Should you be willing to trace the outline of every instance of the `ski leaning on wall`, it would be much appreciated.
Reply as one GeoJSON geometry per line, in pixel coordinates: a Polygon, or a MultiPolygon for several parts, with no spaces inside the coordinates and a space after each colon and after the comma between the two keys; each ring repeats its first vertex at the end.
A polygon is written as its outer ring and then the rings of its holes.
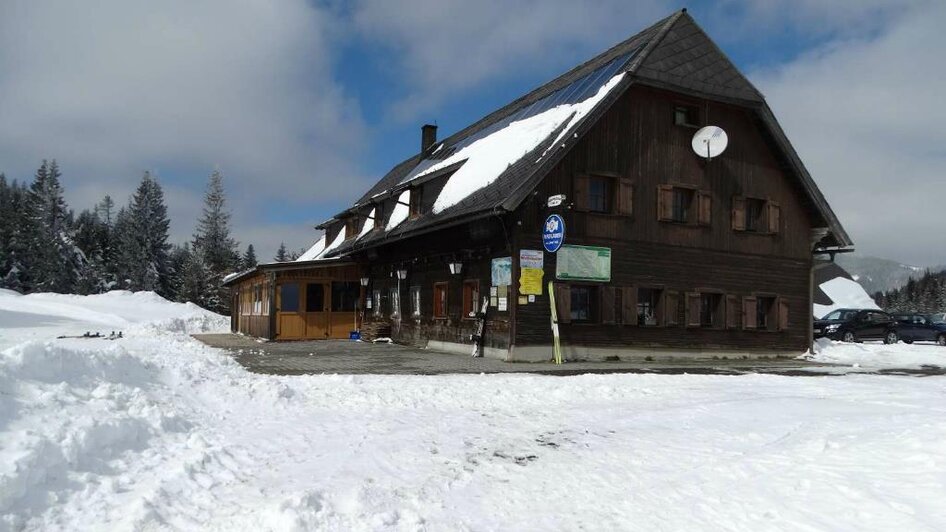
{"type": "Polygon", "coordinates": [[[483,357],[483,350],[482,346],[484,334],[486,315],[488,309],[489,297],[483,297],[480,311],[477,316],[475,331],[470,338],[473,344],[472,353],[472,357],[483,357]]]}
{"type": "Polygon", "coordinates": [[[551,328],[553,336],[554,364],[562,364],[562,359],[558,321],[555,297],[554,288],[554,283],[550,281],[548,284],[548,290],[550,301],[550,306],[551,328]]]}

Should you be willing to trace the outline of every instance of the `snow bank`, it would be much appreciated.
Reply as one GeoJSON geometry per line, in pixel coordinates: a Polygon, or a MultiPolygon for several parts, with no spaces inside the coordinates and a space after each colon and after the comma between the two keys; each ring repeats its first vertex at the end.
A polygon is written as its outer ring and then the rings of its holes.
{"type": "Polygon", "coordinates": [[[410,194],[410,190],[408,189],[402,192],[394,206],[394,207],[385,228],[386,231],[390,231],[399,225],[408,218],[409,214],[410,194]]]}
{"type": "Polygon", "coordinates": [[[313,260],[317,258],[322,254],[325,249],[326,243],[326,236],[324,232],[320,239],[311,247],[298,258],[297,261],[306,261],[313,260]]]}
{"type": "Polygon", "coordinates": [[[901,343],[890,345],[879,343],[843,343],[823,338],[816,341],[811,353],[805,356],[807,359],[819,362],[838,364],[867,370],[886,369],[916,369],[933,366],[946,368],[946,348],[936,345],[915,344],[911,345],[901,343]]]}
{"type": "Polygon", "coordinates": [[[820,285],[821,288],[832,301],[832,305],[813,304],[813,313],[815,317],[820,318],[832,311],[840,308],[871,309],[879,309],[875,302],[858,282],[842,277],[837,277],[820,285]]]}

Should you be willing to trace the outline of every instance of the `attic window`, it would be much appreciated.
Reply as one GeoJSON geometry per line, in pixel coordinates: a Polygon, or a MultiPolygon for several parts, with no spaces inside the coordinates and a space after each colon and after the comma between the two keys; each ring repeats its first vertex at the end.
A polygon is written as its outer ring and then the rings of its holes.
{"type": "Polygon", "coordinates": [[[417,217],[421,215],[422,206],[421,202],[422,198],[421,187],[411,188],[410,195],[410,215],[412,218],[417,217]]]}
{"type": "Polygon", "coordinates": [[[378,203],[375,208],[374,211],[373,227],[378,228],[382,227],[384,211],[382,203],[378,203]]]}
{"type": "Polygon", "coordinates": [[[674,108],[674,124],[679,126],[690,127],[698,127],[699,117],[699,112],[697,107],[685,105],[676,105],[674,108]]]}
{"type": "Polygon", "coordinates": [[[346,224],[345,228],[346,234],[346,239],[350,239],[358,234],[358,223],[359,219],[358,216],[352,216],[346,220],[346,224]]]}

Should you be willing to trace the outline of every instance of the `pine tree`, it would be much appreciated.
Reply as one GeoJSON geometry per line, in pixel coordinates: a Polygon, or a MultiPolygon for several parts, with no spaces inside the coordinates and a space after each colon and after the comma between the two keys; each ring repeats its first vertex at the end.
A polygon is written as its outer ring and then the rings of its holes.
{"type": "Polygon", "coordinates": [[[180,268],[175,277],[176,282],[175,291],[177,300],[183,302],[190,302],[205,308],[219,308],[221,304],[219,293],[208,266],[204,261],[202,254],[193,251],[186,245],[178,249],[176,253],[175,262],[180,264],[180,268]]]}
{"type": "Polygon", "coordinates": [[[285,244],[281,242],[274,259],[277,262],[287,262],[289,259],[285,244]]]}
{"type": "Polygon", "coordinates": [[[258,263],[254,247],[251,243],[247,248],[241,260],[241,269],[244,270],[250,269],[256,267],[258,263]]]}
{"type": "Polygon", "coordinates": [[[28,247],[30,233],[29,229],[32,225],[27,212],[27,200],[28,192],[25,185],[13,180],[9,187],[9,209],[10,217],[7,221],[9,230],[5,263],[0,264],[0,286],[21,292],[25,292],[29,286],[30,282],[25,260],[28,254],[28,247]]]}
{"type": "Polygon", "coordinates": [[[63,196],[63,192],[59,180],[61,173],[55,160],[48,162],[44,160],[30,187],[27,202],[28,225],[24,228],[27,232],[29,273],[33,280],[32,290],[66,293],[73,292],[80,270],[84,267],[86,260],[83,254],[74,244],[70,235],[69,214],[63,196]]]}
{"type": "Polygon", "coordinates": [[[120,210],[116,217],[114,231],[113,269],[122,286],[133,291],[155,291],[162,295],[170,295],[169,249],[168,238],[169,222],[162,189],[149,172],[145,172],[142,180],[131,199],[129,206],[120,210]]]}
{"type": "Polygon", "coordinates": [[[14,215],[12,203],[12,192],[3,173],[0,173],[0,280],[5,272],[10,258],[10,242],[13,230],[12,221],[14,215]]]}
{"type": "Polygon", "coordinates": [[[200,259],[209,272],[211,281],[216,288],[216,295],[213,299],[213,306],[206,307],[211,310],[223,313],[229,312],[229,299],[226,295],[227,291],[221,284],[224,276],[240,268],[240,258],[237,248],[237,242],[231,237],[229,228],[230,214],[226,209],[226,202],[222,183],[223,175],[215,170],[210,177],[204,199],[204,208],[193,239],[192,254],[200,255],[200,259]]]}

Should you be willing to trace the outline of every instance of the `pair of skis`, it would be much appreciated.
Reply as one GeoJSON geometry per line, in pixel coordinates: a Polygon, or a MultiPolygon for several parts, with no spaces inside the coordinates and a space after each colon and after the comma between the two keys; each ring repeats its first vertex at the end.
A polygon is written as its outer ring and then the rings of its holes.
{"type": "Polygon", "coordinates": [[[473,344],[472,355],[474,358],[483,356],[483,349],[482,345],[484,337],[485,322],[488,308],[489,298],[487,297],[483,297],[480,312],[476,314],[477,319],[475,327],[475,331],[470,337],[473,344]]]}

